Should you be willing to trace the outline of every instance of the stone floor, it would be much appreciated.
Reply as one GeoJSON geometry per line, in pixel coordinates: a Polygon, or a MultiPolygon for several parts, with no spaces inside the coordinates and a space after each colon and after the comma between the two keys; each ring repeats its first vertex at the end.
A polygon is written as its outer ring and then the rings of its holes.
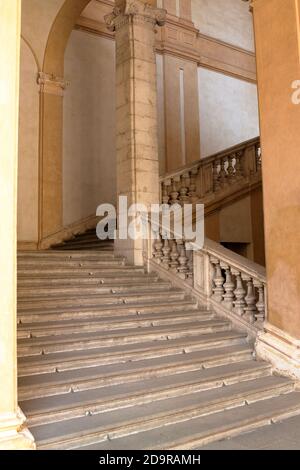
{"type": "Polygon", "coordinates": [[[279,423],[275,423],[272,425],[264,427],[250,433],[244,434],[240,436],[210,444],[201,448],[201,450],[300,450],[300,416],[296,416],[279,423]]]}

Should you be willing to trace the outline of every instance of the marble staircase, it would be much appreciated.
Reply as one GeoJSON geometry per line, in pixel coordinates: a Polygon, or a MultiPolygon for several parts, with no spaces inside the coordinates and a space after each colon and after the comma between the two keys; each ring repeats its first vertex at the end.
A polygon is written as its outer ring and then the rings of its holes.
{"type": "Polygon", "coordinates": [[[20,405],[28,419],[28,426],[37,441],[37,449],[191,449],[254,429],[300,413],[300,395],[292,380],[274,375],[269,364],[255,359],[252,345],[245,333],[234,329],[231,321],[220,317],[168,281],[160,279],[158,275],[145,273],[144,268],[127,265],[126,259],[114,255],[112,242],[98,242],[93,232],[89,231],[52,250],[36,252],[20,252],[18,257],[18,388],[20,405]]]}

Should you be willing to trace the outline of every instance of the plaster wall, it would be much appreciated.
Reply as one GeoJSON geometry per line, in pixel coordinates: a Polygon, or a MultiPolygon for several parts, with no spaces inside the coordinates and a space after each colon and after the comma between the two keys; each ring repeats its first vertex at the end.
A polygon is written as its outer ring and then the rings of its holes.
{"type": "Polygon", "coordinates": [[[201,153],[202,158],[213,154],[259,135],[258,102],[256,85],[222,74],[199,67],[198,72],[199,105],[200,113],[200,131],[201,153]]]}
{"type": "Polygon", "coordinates": [[[106,202],[111,203],[115,201],[116,189],[115,126],[115,74],[114,49],[115,45],[113,41],[78,31],[73,31],[66,50],[65,59],[65,79],[71,82],[65,93],[64,100],[63,145],[63,224],[68,225],[91,215],[95,215],[97,206],[101,203],[106,202]]]}
{"type": "Polygon", "coordinates": [[[252,14],[249,10],[249,4],[240,0],[192,0],[192,19],[195,25],[202,34],[212,37],[250,51],[254,51],[254,38],[252,14]]]}

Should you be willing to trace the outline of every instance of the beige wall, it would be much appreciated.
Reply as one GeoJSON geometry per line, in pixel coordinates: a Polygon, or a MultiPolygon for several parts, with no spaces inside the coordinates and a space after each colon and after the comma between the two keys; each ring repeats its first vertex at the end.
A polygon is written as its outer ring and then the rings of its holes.
{"type": "Polygon", "coordinates": [[[73,31],[66,50],[65,59],[65,77],[70,83],[65,93],[64,100],[63,165],[63,224],[68,225],[96,213],[97,206],[103,202],[111,202],[115,201],[116,183],[115,136],[115,72],[114,51],[115,45],[113,41],[78,31],[73,31]]]}
{"type": "MultiPolygon", "coordinates": [[[[300,2],[292,0],[254,0],[254,16],[256,33],[261,132],[262,137],[265,229],[266,241],[266,257],[268,284],[269,323],[299,340],[300,336],[300,255],[299,244],[300,222],[300,186],[299,182],[300,168],[299,150],[300,146],[300,105],[292,102],[292,82],[300,78],[300,37],[299,20],[300,2]],[[266,23],[265,18],[270,19],[266,23]]],[[[299,345],[297,351],[291,350],[294,355],[293,361],[299,360],[299,345]]]]}
{"type": "Polygon", "coordinates": [[[205,157],[259,135],[258,105],[257,96],[257,89],[256,85],[206,69],[198,67],[198,74],[200,121],[201,156],[205,157]]]}
{"type": "Polygon", "coordinates": [[[38,238],[38,160],[39,138],[39,92],[37,82],[37,78],[38,68],[34,57],[28,45],[22,39],[21,44],[20,83],[19,129],[19,144],[18,167],[18,241],[24,241],[37,242],[38,238]]]}
{"type": "Polygon", "coordinates": [[[249,3],[241,0],[192,0],[192,19],[195,25],[199,29],[201,33],[206,35],[243,48],[247,50],[254,51],[254,38],[252,16],[249,10],[249,3]]]}
{"type": "Polygon", "coordinates": [[[261,265],[265,265],[264,227],[262,191],[260,187],[251,191],[249,195],[241,198],[240,200],[225,206],[219,210],[205,216],[205,236],[219,243],[240,244],[245,244],[248,246],[240,254],[261,265]]]}

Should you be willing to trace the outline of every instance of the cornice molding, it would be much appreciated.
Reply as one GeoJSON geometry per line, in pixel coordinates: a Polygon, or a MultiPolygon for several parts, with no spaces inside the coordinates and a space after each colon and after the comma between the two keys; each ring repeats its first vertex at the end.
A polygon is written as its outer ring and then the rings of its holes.
{"type": "MultiPolygon", "coordinates": [[[[156,40],[156,51],[160,54],[168,54],[184,60],[196,62],[200,66],[240,79],[256,84],[256,73],[255,54],[248,50],[243,49],[239,47],[205,35],[201,33],[191,22],[184,21],[179,18],[171,16],[167,14],[165,25],[157,31],[156,40]]],[[[112,3],[110,0],[97,0],[98,3],[103,5],[103,21],[97,21],[84,16],[80,16],[75,28],[83,31],[109,39],[114,40],[115,36],[114,27],[109,31],[105,23],[104,18],[105,14],[112,3]]]]}

